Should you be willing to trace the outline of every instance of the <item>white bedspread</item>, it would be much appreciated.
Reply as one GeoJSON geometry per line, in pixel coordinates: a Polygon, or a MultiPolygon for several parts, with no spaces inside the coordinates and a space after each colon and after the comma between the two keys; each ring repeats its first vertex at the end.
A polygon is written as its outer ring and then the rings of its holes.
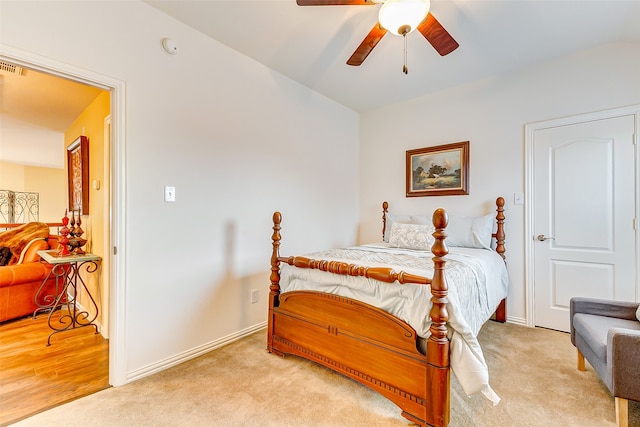
{"type": "MultiPolygon", "coordinates": [[[[450,361],[452,370],[466,393],[470,395],[481,392],[496,405],[500,399],[489,386],[488,368],[476,336],[480,329],[493,313],[500,301],[507,296],[508,276],[504,261],[495,251],[455,247],[450,249],[446,258],[445,277],[449,290],[447,307],[449,315],[450,361]]],[[[312,269],[297,268],[283,263],[281,267],[281,292],[300,290],[313,290],[340,295],[358,300],[380,308],[405,321],[414,328],[419,337],[429,338],[431,299],[430,287],[426,285],[402,285],[396,282],[390,284],[371,279],[333,274],[312,269]]],[[[396,270],[428,277],[433,277],[433,256],[430,252],[391,248],[382,243],[326,251],[304,255],[309,258],[340,261],[365,266],[391,267],[396,270]]]]}

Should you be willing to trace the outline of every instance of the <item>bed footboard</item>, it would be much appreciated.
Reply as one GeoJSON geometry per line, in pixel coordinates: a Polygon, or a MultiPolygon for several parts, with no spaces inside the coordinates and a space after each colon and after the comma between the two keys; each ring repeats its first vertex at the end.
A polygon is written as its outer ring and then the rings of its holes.
{"type": "Polygon", "coordinates": [[[402,409],[404,416],[421,425],[446,425],[443,419],[446,405],[448,418],[448,395],[449,371],[447,366],[439,367],[429,365],[427,358],[417,350],[417,337],[413,329],[407,324],[379,309],[348,298],[311,291],[294,291],[282,295],[279,307],[275,309],[271,351],[279,355],[293,354],[318,363],[365,385],[389,399],[402,409]],[[446,400],[434,406],[438,407],[433,414],[434,398],[446,400]],[[445,388],[437,390],[430,390],[430,383],[445,388]]]}
{"type": "Polygon", "coordinates": [[[450,404],[449,342],[447,338],[447,286],[444,279],[445,256],[448,252],[444,242],[447,213],[439,208],[433,216],[435,242],[432,249],[434,264],[434,278],[411,275],[389,269],[368,268],[351,264],[323,262],[300,257],[285,258],[279,256],[281,214],[277,212],[273,215],[273,250],[271,260],[267,350],[280,355],[292,354],[314,361],[365,385],[389,399],[401,408],[403,416],[420,425],[447,426],[449,422],[450,404]],[[297,291],[280,294],[280,279],[279,266],[281,262],[308,268],[316,268],[340,274],[360,275],[391,283],[396,280],[406,283],[430,284],[432,296],[430,337],[427,341],[426,356],[419,351],[416,332],[406,323],[380,309],[349,298],[312,291],[297,291]]]}

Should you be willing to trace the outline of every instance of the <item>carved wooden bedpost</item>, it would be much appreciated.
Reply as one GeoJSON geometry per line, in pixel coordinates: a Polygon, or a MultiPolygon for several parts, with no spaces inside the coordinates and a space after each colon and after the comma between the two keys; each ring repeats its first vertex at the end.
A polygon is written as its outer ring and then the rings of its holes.
{"type": "Polygon", "coordinates": [[[273,336],[274,308],[279,305],[279,301],[280,287],[279,282],[280,278],[279,263],[279,250],[281,237],[280,233],[282,217],[281,212],[274,212],[273,217],[272,252],[271,261],[270,287],[269,298],[268,325],[268,337],[267,348],[270,353],[273,349],[273,336]]]}
{"type": "MultiPolygon", "coordinates": [[[[505,251],[506,253],[505,242],[504,219],[505,221],[504,209],[505,201],[503,197],[498,197],[496,200],[497,211],[496,218],[497,228],[495,233],[491,236],[496,239],[496,251],[506,263],[505,251]]],[[[503,299],[500,303],[495,312],[495,320],[502,323],[506,322],[506,299],[503,299]]]]}
{"type": "Polygon", "coordinates": [[[384,242],[384,238],[386,230],[386,225],[388,209],[388,202],[386,201],[384,201],[382,205],[383,211],[382,220],[383,224],[382,231],[382,236],[384,242]]]}
{"type": "Polygon", "coordinates": [[[496,238],[496,252],[505,260],[505,253],[506,249],[504,244],[505,240],[504,223],[505,218],[504,213],[504,209],[505,201],[503,197],[499,197],[496,199],[497,213],[496,218],[497,226],[497,230],[494,237],[496,238]]]}
{"type": "Polygon", "coordinates": [[[430,314],[432,322],[430,328],[430,336],[427,342],[427,363],[440,369],[433,369],[427,370],[427,395],[434,396],[434,404],[430,409],[432,413],[427,415],[427,419],[433,419],[436,426],[445,426],[449,425],[450,405],[450,380],[449,341],[447,337],[447,329],[448,313],[446,305],[448,301],[448,288],[444,276],[444,271],[446,260],[442,258],[449,253],[445,243],[446,235],[445,231],[448,221],[448,215],[444,209],[440,208],[433,213],[433,224],[436,230],[433,234],[435,241],[432,248],[434,267],[434,275],[431,283],[432,303],[430,314]]]}

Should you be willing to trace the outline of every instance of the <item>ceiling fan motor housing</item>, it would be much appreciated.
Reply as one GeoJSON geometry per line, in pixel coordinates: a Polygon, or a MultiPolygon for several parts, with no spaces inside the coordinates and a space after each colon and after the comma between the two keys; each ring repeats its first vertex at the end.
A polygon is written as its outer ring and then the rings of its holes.
{"type": "Polygon", "coordinates": [[[429,12],[430,6],[430,0],[387,0],[380,9],[379,14],[379,22],[383,27],[394,34],[403,36],[415,30],[418,26],[426,17],[429,12]]]}

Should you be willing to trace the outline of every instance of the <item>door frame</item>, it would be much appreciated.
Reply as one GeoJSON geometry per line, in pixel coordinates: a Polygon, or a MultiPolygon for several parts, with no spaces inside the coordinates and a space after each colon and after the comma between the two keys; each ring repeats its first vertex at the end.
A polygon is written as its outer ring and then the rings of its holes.
{"type": "MultiPolygon", "coordinates": [[[[534,215],[533,211],[534,177],[534,135],[536,131],[549,128],[577,124],[592,121],[631,115],[634,115],[634,134],[633,141],[635,148],[635,174],[634,178],[635,188],[635,194],[637,195],[640,188],[640,175],[639,171],[640,163],[639,137],[640,121],[640,104],[613,109],[581,114],[531,123],[525,125],[525,228],[524,241],[525,263],[524,267],[525,273],[525,310],[526,326],[535,327],[535,285],[534,262],[534,215]]],[[[636,301],[640,300],[639,268],[640,264],[640,232],[638,224],[638,218],[640,211],[640,197],[636,196],[635,207],[635,245],[636,257],[635,261],[636,267],[635,289],[636,301]]]]}
{"type": "Polygon", "coordinates": [[[118,386],[127,383],[126,360],[125,311],[126,303],[126,237],[124,231],[126,227],[125,197],[126,193],[125,132],[125,82],[121,80],[62,62],[27,51],[0,43],[0,59],[36,70],[110,91],[111,98],[110,103],[111,132],[110,151],[110,203],[106,210],[105,215],[109,220],[110,233],[108,241],[110,247],[108,251],[110,264],[109,303],[109,385],[118,386]],[[113,253],[117,247],[117,256],[113,253]]]}

